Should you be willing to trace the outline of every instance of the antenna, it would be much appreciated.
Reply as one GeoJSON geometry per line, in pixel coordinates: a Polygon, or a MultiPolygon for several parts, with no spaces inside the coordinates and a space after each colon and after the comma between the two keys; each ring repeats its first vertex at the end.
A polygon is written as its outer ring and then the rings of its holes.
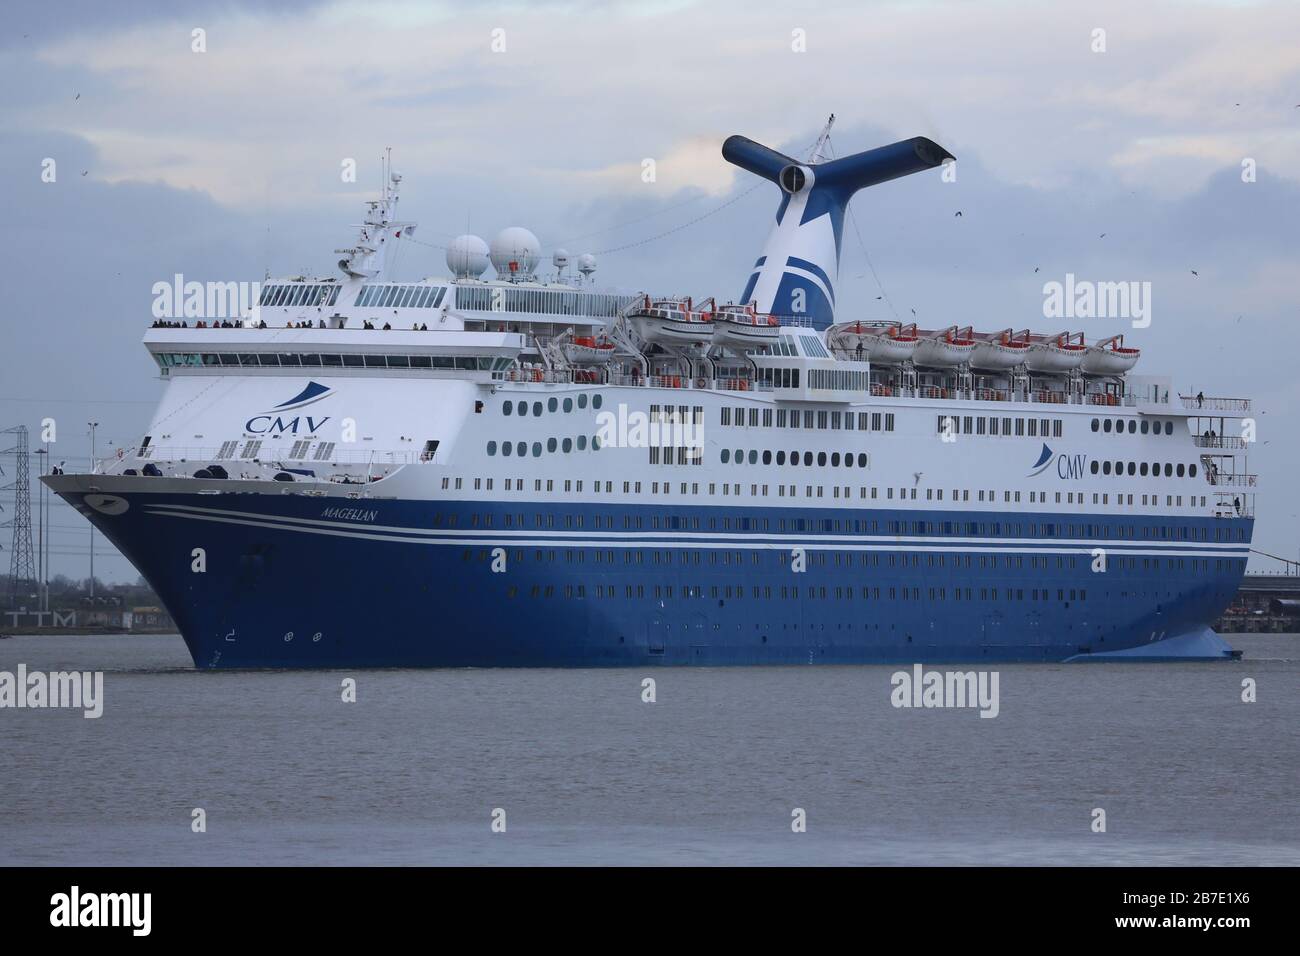
{"type": "Polygon", "coordinates": [[[829,138],[830,132],[835,120],[835,115],[831,113],[824,127],[814,145],[811,151],[809,158],[809,163],[819,163],[823,161],[824,157],[824,150],[829,138]]]}

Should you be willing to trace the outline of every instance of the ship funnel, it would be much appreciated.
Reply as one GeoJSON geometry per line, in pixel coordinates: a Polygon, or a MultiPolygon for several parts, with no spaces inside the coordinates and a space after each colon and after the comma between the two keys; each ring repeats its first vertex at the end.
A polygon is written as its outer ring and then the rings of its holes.
{"type": "Polygon", "coordinates": [[[854,194],[861,189],[938,166],[953,158],[947,150],[927,138],[918,137],[826,162],[805,164],[742,136],[731,136],[723,143],[722,156],[734,165],[778,184],[783,194],[776,221],[739,301],[756,303],[757,310],[783,317],[806,317],[814,328],[823,329],[833,323],[835,303],[834,282],[838,275],[845,208],[854,194]]]}

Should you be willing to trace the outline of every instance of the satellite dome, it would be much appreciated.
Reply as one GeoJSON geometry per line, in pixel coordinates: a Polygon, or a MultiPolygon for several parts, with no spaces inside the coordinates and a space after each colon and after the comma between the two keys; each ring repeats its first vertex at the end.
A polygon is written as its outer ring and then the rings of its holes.
{"type": "Polygon", "coordinates": [[[562,248],[554,251],[552,261],[557,270],[563,271],[570,265],[571,259],[570,255],[567,250],[562,248]]]}
{"type": "Polygon", "coordinates": [[[458,278],[477,278],[483,274],[489,264],[489,246],[480,236],[466,234],[455,238],[448,247],[446,254],[446,264],[452,275],[458,278]]]}
{"type": "Polygon", "coordinates": [[[530,275],[534,273],[540,259],[540,242],[532,232],[522,227],[508,227],[497,234],[491,243],[490,254],[491,262],[499,277],[504,278],[530,275]]]}
{"type": "Polygon", "coordinates": [[[581,255],[578,260],[579,263],[578,268],[581,273],[588,276],[596,270],[596,260],[594,255],[590,253],[586,253],[581,255]]]}

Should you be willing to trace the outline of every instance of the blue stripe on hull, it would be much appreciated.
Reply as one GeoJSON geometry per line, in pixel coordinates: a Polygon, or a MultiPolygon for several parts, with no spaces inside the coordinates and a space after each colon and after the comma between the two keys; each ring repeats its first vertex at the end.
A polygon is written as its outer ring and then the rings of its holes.
{"type": "Polygon", "coordinates": [[[173,615],[198,667],[621,666],[632,665],[1052,661],[1146,647],[1157,657],[1169,638],[1202,633],[1232,599],[1244,568],[1250,520],[985,513],[899,512],[862,509],[777,509],[700,507],[325,499],[304,496],[136,494],[123,514],[105,515],[71,498],[145,575],[173,615]],[[981,523],[1007,532],[1053,528],[1052,536],[972,539],[960,535],[981,523]],[[1093,542],[1136,566],[1095,574],[1090,569],[1093,542]],[[1170,539],[1119,538],[1121,528],[1159,523],[1169,527],[1170,539]],[[853,533],[865,516],[883,530],[899,519],[915,534],[853,533]],[[804,574],[789,570],[790,548],[801,540],[813,563],[804,574]],[[373,512],[373,521],[323,519],[328,507],[373,512]],[[731,519],[727,531],[697,531],[710,517],[731,519]],[[506,572],[493,573],[491,551],[506,547],[506,572]],[[206,550],[206,572],[191,571],[193,548],[206,550]],[[642,518],[642,531],[620,531],[625,515],[642,518]],[[675,528],[651,528],[652,518],[671,512],[675,528]],[[1064,537],[1070,526],[1086,529],[1092,543],[1064,537]],[[1231,543],[1214,540],[1226,528],[1239,538],[1231,543]],[[788,532],[776,533],[778,516],[786,519],[788,532]],[[564,524],[582,516],[582,532],[564,524]]]}

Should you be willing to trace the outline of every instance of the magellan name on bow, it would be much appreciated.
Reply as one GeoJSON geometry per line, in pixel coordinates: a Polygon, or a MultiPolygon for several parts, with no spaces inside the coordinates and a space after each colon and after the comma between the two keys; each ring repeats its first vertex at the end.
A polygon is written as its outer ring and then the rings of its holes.
{"type": "Polygon", "coordinates": [[[356,521],[374,521],[377,516],[377,511],[351,508],[325,508],[322,513],[322,517],[356,521]]]}

